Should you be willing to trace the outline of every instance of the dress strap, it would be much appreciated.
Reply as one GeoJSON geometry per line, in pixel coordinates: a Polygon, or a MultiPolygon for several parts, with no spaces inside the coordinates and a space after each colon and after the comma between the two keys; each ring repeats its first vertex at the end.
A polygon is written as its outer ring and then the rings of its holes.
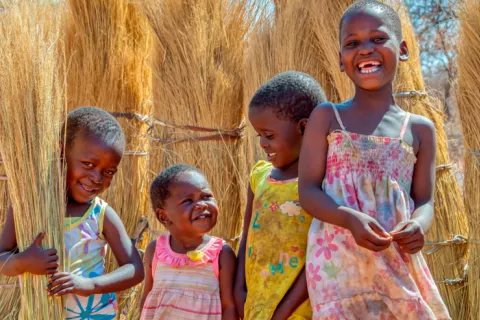
{"type": "Polygon", "coordinates": [[[408,123],[411,115],[408,111],[407,114],[406,114],[404,122],[401,129],[400,136],[399,138],[403,140],[406,130],[408,126],[408,123]]]}
{"type": "Polygon", "coordinates": [[[340,126],[343,131],[347,131],[346,130],[345,126],[344,126],[338,111],[334,104],[332,103],[330,103],[335,114],[336,119],[340,126]]]}

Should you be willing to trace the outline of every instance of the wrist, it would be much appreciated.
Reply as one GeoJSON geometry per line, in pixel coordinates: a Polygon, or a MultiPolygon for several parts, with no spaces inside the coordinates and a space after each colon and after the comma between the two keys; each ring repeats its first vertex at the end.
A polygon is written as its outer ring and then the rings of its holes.
{"type": "Polygon", "coordinates": [[[20,275],[28,271],[28,267],[29,265],[25,260],[25,256],[24,252],[19,253],[11,255],[13,256],[9,259],[11,264],[12,262],[12,267],[18,275],[20,275]]]}

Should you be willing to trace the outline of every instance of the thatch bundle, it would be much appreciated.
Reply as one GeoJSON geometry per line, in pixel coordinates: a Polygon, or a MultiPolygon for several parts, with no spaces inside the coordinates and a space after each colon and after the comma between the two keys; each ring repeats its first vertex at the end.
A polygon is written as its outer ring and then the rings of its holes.
{"type": "MultiPolygon", "coordinates": [[[[299,1],[277,0],[275,10],[271,10],[272,3],[262,3],[255,26],[249,39],[248,49],[246,55],[245,82],[245,102],[247,107],[251,98],[260,85],[278,73],[290,70],[300,71],[309,74],[319,81],[323,87],[329,100],[339,102],[353,96],[353,87],[347,76],[340,71],[338,57],[339,44],[338,37],[339,32],[338,25],[344,11],[354,0],[331,1],[327,0],[313,0],[299,1]]],[[[256,160],[264,158],[265,154],[260,148],[253,129],[249,126],[248,133],[248,152],[253,153],[256,160]]]]}
{"type": "MultiPolygon", "coordinates": [[[[34,1],[24,1],[18,4],[13,4],[4,10],[0,24],[0,60],[2,64],[0,72],[0,135],[1,155],[8,180],[9,196],[13,207],[18,247],[21,252],[28,247],[39,232],[46,231],[44,246],[57,248],[61,264],[63,251],[63,219],[65,215],[65,180],[60,148],[61,124],[65,119],[66,109],[63,90],[64,82],[60,71],[63,62],[62,55],[56,54],[62,51],[60,36],[60,17],[63,7],[44,4],[34,1]]],[[[45,289],[48,277],[25,274],[21,276],[21,319],[63,319],[63,306],[60,298],[48,298],[45,289]]]]}
{"type": "Polygon", "coordinates": [[[466,0],[460,12],[461,25],[458,61],[459,74],[458,83],[458,102],[463,129],[464,139],[466,148],[464,174],[464,200],[466,213],[469,220],[470,236],[471,241],[468,268],[468,282],[470,319],[476,319],[480,313],[480,283],[479,279],[480,271],[479,261],[480,257],[480,249],[479,245],[480,235],[480,195],[478,191],[480,184],[480,61],[480,2],[476,0],[466,0]]]}
{"type": "MultiPolygon", "coordinates": [[[[243,104],[243,94],[244,50],[246,34],[252,18],[247,10],[246,1],[212,0],[183,1],[173,0],[148,0],[143,2],[144,9],[157,40],[156,53],[154,64],[154,106],[153,115],[155,119],[150,137],[152,141],[152,153],[150,159],[151,179],[164,168],[175,163],[185,163],[197,166],[204,171],[210,183],[220,207],[220,217],[212,233],[228,240],[234,238],[240,232],[243,202],[246,191],[246,163],[252,161],[247,159],[243,150],[242,135],[244,123],[243,104]]],[[[159,224],[154,224],[155,230],[160,228],[159,224]]]]}
{"type": "MultiPolygon", "coordinates": [[[[20,298],[19,282],[17,277],[10,277],[0,276],[0,313],[4,319],[17,319],[18,315],[20,298]]],[[[5,219],[9,201],[7,189],[7,179],[1,158],[0,158],[0,230],[2,230],[5,219]]]]}
{"type": "MultiPolygon", "coordinates": [[[[400,63],[396,81],[397,103],[406,110],[413,113],[425,116],[434,122],[436,128],[437,144],[437,169],[435,197],[435,223],[427,234],[427,240],[434,243],[452,239],[454,235],[468,235],[468,227],[466,217],[462,203],[462,199],[454,173],[449,170],[451,163],[449,157],[447,139],[443,126],[445,118],[439,107],[438,102],[427,95],[421,71],[419,51],[412,25],[404,8],[398,9],[402,20],[403,34],[409,47],[410,53],[409,62],[400,63]]],[[[464,271],[467,255],[467,244],[459,244],[460,245],[443,246],[441,250],[426,256],[429,267],[435,280],[439,281],[438,286],[444,301],[447,305],[453,319],[464,319],[466,311],[465,303],[466,299],[466,291],[461,280],[464,276],[464,271]],[[459,281],[444,281],[457,279],[459,281]]],[[[426,246],[425,250],[430,250],[433,246],[426,246]]]]}
{"type": "MultiPolygon", "coordinates": [[[[70,62],[68,72],[68,103],[71,110],[83,105],[95,105],[113,113],[121,123],[127,138],[127,147],[118,172],[111,187],[104,196],[109,205],[118,213],[131,237],[140,218],[145,214],[148,186],[146,177],[148,160],[149,142],[145,137],[148,127],[146,123],[137,119],[135,115],[148,115],[150,111],[150,96],[151,74],[148,62],[151,45],[151,38],[145,17],[140,14],[135,4],[127,0],[70,0],[68,4],[68,14],[65,21],[67,58],[70,62]]],[[[119,309],[121,313],[128,299],[136,288],[119,294],[119,309]]],[[[117,267],[111,251],[106,262],[108,272],[117,267]]]]}

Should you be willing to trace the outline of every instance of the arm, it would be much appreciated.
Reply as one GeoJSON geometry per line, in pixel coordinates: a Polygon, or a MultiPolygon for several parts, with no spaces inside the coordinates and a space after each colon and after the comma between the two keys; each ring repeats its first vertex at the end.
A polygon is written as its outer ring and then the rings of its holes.
{"type": "Polygon", "coordinates": [[[152,241],[147,247],[145,252],[144,265],[145,275],[144,290],[142,298],[140,304],[140,311],[144,310],[143,309],[144,304],[148,295],[152,289],[153,285],[152,264],[152,262],[156,246],[156,241],[152,241]]]}
{"type": "Polygon", "coordinates": [[[380,251],[388,248],[391,242],[391,238],[376,220],[367,215],[347,207],[341,206],[337,204],[326,194],[322,191],[322,182],[325,176],[328,146],[327,137],[330,130],[330,124],[333,120],[333,112],[330,105],[326,103],[318,106],[313,112],[308,122],[303,140],[299,163],[299,192],[301,207],[315,218],[324,222],[342,227],[350,230],[357,244],[370,250],[375,251],[380,251]]]}
{"type": "Polygon", "coordinates": [[[404,252],[412,254],[416,253],[422,249],[424,245],[424,233],[429,230],[433,222],[434,217],[433,198],[435,179],[435,167],[436,145],[435,129],[433,123],[429,120],[423,117],[417,117],[418,124],[414,125],[418,131],[417,135],[420,141],[417,156],[417,161],[415,165],[414,170],[411,191],[411,196],[415,204],[415,210],[412,215],[410,220],[399,223],[391,233],[394,241],[396,241],[404,252]]]}
{"type": "Polygon", "coordinates": [[[244,305],[246,300],[247,290],[246,286],[245,267],[245,261],[246,243],[248,235],[248,231],[252,215],[252,207],[254,195],[249,184],[248,188],[246,210],[245,209],[243,228],[242,237],[238,253],[237,266],[237,270],[235,284],[235,289],[234,291],[236,307],[240,317],[243,319],[244,315],[244,305]]]}
{"type": "Polygon", "coordinates": [[[274,313],[272,320],[281,319],[288,319],[298,307],[308,299],[308,293],[305,269],[304,267],[302,271],[299,275],[293,285],[289,290],[280,303],[274,313]]]}
{"type": "Polygon", "coordinates": [[[219,272],[220,290],[222,309],[222,320],[236,320],[239,318],[236,309],[234,297],[233,292],[233,288],[235,276],[236,266],[237,263],[234,251],[227,245],[224,245],[220,254],[219,259],[219,272]]]}
{"type": "Polygon", "coordinates": [[[31,246],[21,253],[18,252],[15,227],[12,206],[8,208],[6,219],[0,238],[0,274],[12,277],[28,272],[33,274],[42,275],[51,274],[55,273],[58,267],[58,258],[56,249],[42,249],[42,243],[45,233],[43,232],[37,235],[31,246]]]}
{"type": "Polygon", "coordinates": [[[129,238],[121,220],[112,208],[107,207],[105,211],[103,233],[107,242],[110,246],[119,266],[117,269],[107,274],[92,278],[85,278],[67,273],[56,273],[50,280],[50,294],[62,295],[69,293],[74,293],[79,295],[88,296],[94,294],[117,292],[130,288],[141,282],[144,277],[143,265],[138,252],[129,238]]]}

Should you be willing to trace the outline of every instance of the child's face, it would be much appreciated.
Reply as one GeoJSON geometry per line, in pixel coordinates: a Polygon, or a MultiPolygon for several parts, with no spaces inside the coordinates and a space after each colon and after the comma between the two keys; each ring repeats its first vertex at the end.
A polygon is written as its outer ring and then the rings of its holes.
{"type": "Polygon", "coordinates": [[[70,147],[66,147],[65,156],[67,164],[67,191],[69,198],[74,200],[79,203],[86,203],[93,199],[109,187],[122,157],[123,152],[120,147],[108,145],[100,139],[93,137],[89,137],[79,133],[70,147]]]}
{"type": "Polygon", "coordinates": [[[158,208],[155,212],[158,218],[168,229],[172,234],[178,232],[185,235],[196,236],[203,235],[209,232],[216,224],[218,213],[218,206],[208,183],[203,175],[197,172],[188,171],[179,175],[175,181],[171,183],[168,190],[170,195],[165,199],[163,208],[158,208]]]}
{"type": "Polygon", "coordinates": [[[273,110],[269,108],[254,108],[249,108],[249,120],[260,138],[260,145],[266,153],[268,161],[276,168],[283,168],[288,166],[298,160],[300,152],[302,140],[301,123],[295,123],[287,119],[279,119],[273,110]]]}
{"type": "Polygon", "coordinates": [[[356,86],[366,90],[373,91],[377,90],[393,82],[396,74],[397,66],[399,60],[403,61],[408,58],[408,50],[405,42],[401,39],[397,39],[392,27],[378,11],[371,9],[354,14],[346,19],[341,29],[340,38],[340,62],[341,70],[346,72],[349,78],[353,81],[356,86]]]}

